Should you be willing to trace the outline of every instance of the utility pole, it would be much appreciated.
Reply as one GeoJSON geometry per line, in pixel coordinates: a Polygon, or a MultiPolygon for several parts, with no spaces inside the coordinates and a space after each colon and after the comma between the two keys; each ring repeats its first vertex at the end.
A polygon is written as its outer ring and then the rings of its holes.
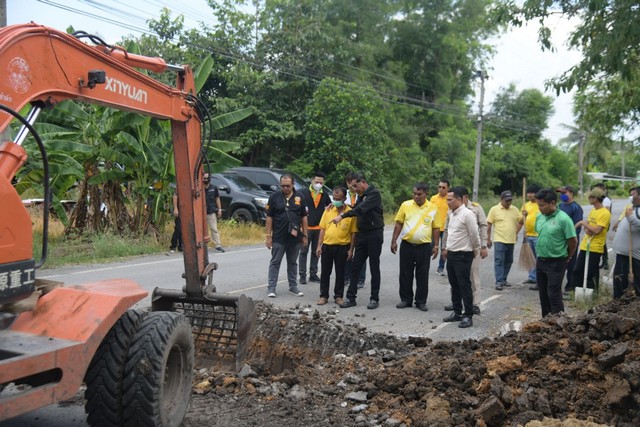
{"type": "Polygon", "coordinates": [[[578,159],[579,165],[578,163],[579,173],[579,194],[581,197],[584,193],[584,185],[583,187],[584,179],[584,151],[586,140],[586,135],[584,132],[580,132],[579,146],[578,159]]]}
{"type": "Polygon", "coordinates": [[[477,134],[476,149],[474,171],[474,177],[472,195],[472,201],[477,201],[478,199],[479,182],[480,172],[481,145],[482,141],[483,113],[484,91],[484,81],[487,76],[485,71],[479,70],[475,72],[474,77],[480,77],[480,94],[479,113],[477,119],[477,134]]]}
{"type": "Polygon", "coordinates": [[[7,26],[7,17],[6,0],[0,0],[0,27],[4,27],[7,26]]]}

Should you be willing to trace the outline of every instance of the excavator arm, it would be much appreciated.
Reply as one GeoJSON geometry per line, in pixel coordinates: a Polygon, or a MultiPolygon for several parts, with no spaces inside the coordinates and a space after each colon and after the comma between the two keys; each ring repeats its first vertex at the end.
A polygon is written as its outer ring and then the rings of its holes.
{"type": "MultiPolygon", "coordinates": [[[[103,45],[91,46],[69,34],[33,23],[0,28],[0,68],[4,77],[0,80],[0,103],[18,112],[28,104],[40,107],[50,107],[64,100],[79,100],[164,119],[171,120],[176,170],[176,180],[184,246],[186,294],[198,294],[205,279],[204,273],[208,263],[205,200],[202,182],[201,122],[196,109],[193,71],[187,66],[179,67],[168,65],[160,58],[152,58],[131,54],[121,48],[103,45]],[[169,69],[177,71],[176,87],[170,87],[147,76],[132,67],[159,72],[169,69]]],[[[20,224],[30,230],[15,229],[0,234],[0,263],[19,262],[31,257],[31,242],[24,242],[24,236],[30,235],[31,222],[23,220],[20,224]]],[[[10,142],[4,142],[0,159],[0,173],[3,177],[2,194],[9,192],[11,180],[26,158],[23,149],[10,142]]],[[[0,112],[0,133],[5,130],[13,117],[5,112],[0,112]]],[[[15,217],[10,221],[0,212],[0,224],[11,224],[15,217]]],[[[13,215],[20,206],[7,213],[13,215]]]]}

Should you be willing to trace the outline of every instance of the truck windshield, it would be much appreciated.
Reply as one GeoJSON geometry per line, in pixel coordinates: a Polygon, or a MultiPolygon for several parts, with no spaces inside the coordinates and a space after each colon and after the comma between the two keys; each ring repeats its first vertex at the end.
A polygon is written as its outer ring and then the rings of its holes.
{"type": "Polygon", "coordinates": [[[226,179],[240,191],[253,190],[261,190],[261,188],[256,184],[254,182],[243,176],[234,174],[223,174],[224,178],[226,179]]]}

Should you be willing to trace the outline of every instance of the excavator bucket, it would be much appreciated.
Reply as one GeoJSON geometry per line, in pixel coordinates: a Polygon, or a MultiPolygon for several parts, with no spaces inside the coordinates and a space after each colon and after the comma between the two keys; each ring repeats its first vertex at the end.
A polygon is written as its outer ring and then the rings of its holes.
{"type": "Polygon", "coordinates": [[[213,368],[229,371],[238,371],[242,368],[254,335],[256,319],[255,306],[252,300],[244,295],[238,297],[212,292],[205,292],[201,295],[192,296],[178,290],[156,288],[153,292],[152,299],[152,311],[175,311],[183,313],[190,320],[195,346],[196,366],[202,368],[213,368]]]}

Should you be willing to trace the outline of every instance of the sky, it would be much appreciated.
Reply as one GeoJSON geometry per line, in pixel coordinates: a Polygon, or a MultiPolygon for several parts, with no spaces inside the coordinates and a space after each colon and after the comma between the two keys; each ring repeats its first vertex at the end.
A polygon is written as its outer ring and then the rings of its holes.
{"type": "MultiPolygon", "coordinates": [[[[213,24],[214,20],[206,0],[138,0],[134,1],[116,0],[7,0],[7,25],[31,22],[45,25],[64,31],[70,24],[77,30],[82,30],[102,36],[107,43],[115,43],[123,36],[131,34],[137,36],[149,30],[144,20],[159,16],[162,7],[170,8],[173,17],[183,14],[186,27],[198,27],[198,22],[203,21],[207,24],[213,24]]],[[[561,94],[558,98],[552,90],[545,90],[545,81],[560,74],[579,61],[580,57],[578,52],[566,50],[564,44],[572,27],[571,23],[559,19],[551,25],[554,52],[542,52],[537,41],[537,26],[533,24],[514,29],[490,42],[495,45],[496,54],[486,67],[484,111],[488,111],[491,103],[500,89],[514,83],[519,91],[532,88],[538,89],[554,99],[555,114],[550,120],[545,136],[555,143],[569,133],[562,125],[573,125],[572,94],[561,94]]],[[[476,87],[477,96],[474,100],[477,108],[480,90],[476,87]]]]}

